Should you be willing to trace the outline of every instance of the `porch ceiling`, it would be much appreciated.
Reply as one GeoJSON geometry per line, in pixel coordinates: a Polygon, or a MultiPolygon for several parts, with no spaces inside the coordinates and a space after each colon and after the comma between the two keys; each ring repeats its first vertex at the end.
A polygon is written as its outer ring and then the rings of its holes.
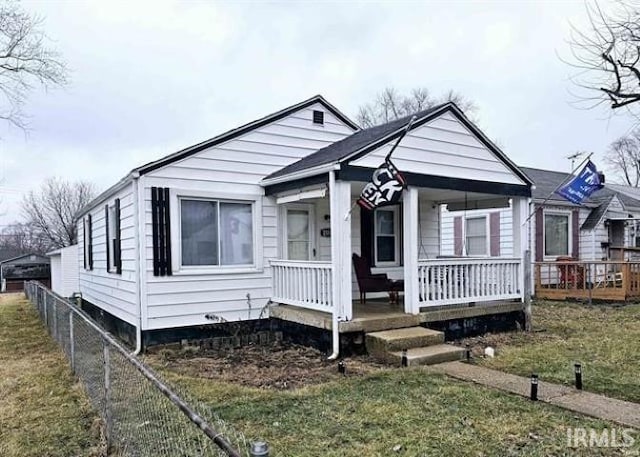
{"type": "MultiPolygon", "coordinates": [[[[421,199],[443,204],[458,203],[462,204],[467,203],[467,209],[472,209],[477,207],[476,202],[492,203],[492,207],[508,207],[508,196],[502,197],[498,195],[486,193],[465,192],[457,190],[428,188],[419,188],[419,198],[421,199]]],[[[358,197],[367,183],[360,182],[351,182],[351,189],[352,197],[358,197]]]]}

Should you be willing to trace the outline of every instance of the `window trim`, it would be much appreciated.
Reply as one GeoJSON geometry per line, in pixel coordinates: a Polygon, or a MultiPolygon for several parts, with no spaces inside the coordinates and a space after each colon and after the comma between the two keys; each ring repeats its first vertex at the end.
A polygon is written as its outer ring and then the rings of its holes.
{"type": "Polygon", "coordinates": [[[92,217],[90,212],[83,220],[83,237],[84,259],[84,271],[93,271],[93,254],[92,231],[92,217]]]}
{"type": "Polygon", "coordinates": [[[478,258],[490,257],[490,217],[486,214],[482,214],[478,215],[474,215],[464,216],[463,220],[464,222],[462,231],[463,241],[463,256],[470,257],[480,257],[478,258]],[[484,237],[485,241],[485,245],[484,254],[474,254],[472,255],[468,253],[467,242],[467,222],[474,219],[484,219],[485,223],[485,233],[484,237]]]}
{"type": "Polygon", "coordinates": [[[545,261],[550,260],[554,260],[560,256],[572,256],[573,236],[572,231],[572,218],[573,216],[572,211],[552,210],[543,209],[543,214],[542,229],[543,233],[542,240],[542,248],[543,258],[545,261]],[[549,255],[546,254],[546,215],[559,216],[563,216],[567,217],[567,230],[568,234],[567,239],[567,254],[549,255]]]}
{"type": "Polygon", "coordinates": [[[113,274],[118,274],[116,262],[116,250],[113,242],[117,240],[116,231],[117,227],[116,218],[116,208],[115,203],[108,206],[108,220],[106,221],[105,227],[106,233],[105,240],[108,240],[108,245],[106,246],[109,263],[108,265],[107,272],[113,274]],[[110,232],[113,228],[113,233],[110,232]]]}
{"type": "MultiPolygon", "coordinates": [[[[373,267],[396,267],[401,265],[401,245],[400,240],[401,236],[400,231],[400,205],[391,205],[380,208],[375,208],[373,216],[373,248],[374,254],[373,267]],[[378,230],[376,216],[379,211],[390,211],[394,213],[394,245],[395,261],[378,261],[378,248],[377,244],[378,230]]],[[[385,237],[390,235],[381,235],[385,237]]]]}
{"type": "Polygon", "coordinates": [[[171,188],[170,194],[171,240],[171,252],[172,256],[171,263],[172,274],[177,276],[186,275],[211,275],[241,273],[256,273],[264,271],[262,228],[262,196],[254,194],[243,194],[217,193],[171,188]],[[253,263],[244,265],[182,265],[181,212],[181,200],[202,200],[206,201],[213,200],[223,203],[229,203],[250,204],[252,209],[253,249],[253,263]]]}

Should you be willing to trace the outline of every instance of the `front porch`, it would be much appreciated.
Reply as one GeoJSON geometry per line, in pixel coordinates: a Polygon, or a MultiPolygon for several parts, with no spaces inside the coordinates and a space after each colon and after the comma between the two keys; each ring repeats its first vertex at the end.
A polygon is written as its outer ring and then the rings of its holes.
{"type": "Polygon", "coordinates": [[[273,293],[271,301],[276,304],[269,313],[272,317],[327,330],[337,329],[339,333],[368,332],[409,327],[433,322],[477,317],[523,310],[525,287],[523,260],[527,236],[528,197],[500,196],[458,190],[411,187],[403,192],[402,204],[370,212],[361,209],[354,204],[362,189],[363,183],[331,179],[328,185],[314,185],[275,195],[280,220],[281,258],[270,260],[273,293]],[[472,248],[463,247],[461,256],[442,251],[440,218],[442,206],[502,208],[511,204],[513,247],[499,257],[491,256],[488,221],[482,233],[483,240],[467,240],[485,248],[485,255],[465,255],[472,248]],[[374,288],[375,292],[367,291],[366,303],[359,300],[362,290],[351,258],[355,254],[370,261],[372,278],[388,278],[390,283],[403,285],[399,303],[390,303],[389,290],[374,288]],[[386,213],[382,218],[377,211],[386,213]]]}
{"type": "MultiPolygon", "coordinates": [[[[471,306],[467,304],[448,305],[436,306],[424,309],[416,315],[405,313],[402,305],[392,304],[382,299],[375,299],[362,304],[358,301],[353,302],[354,317],[349,321],[338,321],[338,333],[365,333],[423,325],[427,326],[431,323],[482,317],[523,311],[524,305],[520,300],[486,302],[471,306]]],[[[279,304],[271,308],[270,317],[330,331],[333,329],[333,321],[331,313],[296,306],[279,304]]]]}

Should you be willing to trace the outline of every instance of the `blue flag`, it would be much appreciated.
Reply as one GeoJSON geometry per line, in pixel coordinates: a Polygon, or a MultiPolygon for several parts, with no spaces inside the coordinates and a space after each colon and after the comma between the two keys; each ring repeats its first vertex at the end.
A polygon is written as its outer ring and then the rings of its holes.
{"type": "Polygon", "coordinates": [[[556,193],[573,203],[579,205],[592,194],[597,190],[601,189],[604,185],[604,177],[597,170],[594,164],[590,161],[588,161],[582,170],[567,183],[557,190],[556,193]]]}

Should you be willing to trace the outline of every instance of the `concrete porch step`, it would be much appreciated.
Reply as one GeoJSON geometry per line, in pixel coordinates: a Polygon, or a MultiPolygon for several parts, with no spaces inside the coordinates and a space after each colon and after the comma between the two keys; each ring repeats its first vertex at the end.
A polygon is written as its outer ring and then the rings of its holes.
{"type": "Polygon", "coordinates": [[[367,350],[372,356],[380,358],[385,358],[386,353],[400,350],[440,344],[444,342],[444,333],[418,326],[396,329],[367,333],[365,339],[367,350]]]}
{"type": "MultiPolygon", "coordinates": [[[[407,358],[408,366],[425,365],[431,365],[446,362],[460,360],[464,357],[464,348],[447,344],[438,344],[438,345],[408,349],[407,354],[407,358]]],[[[402,350],[388,353],[388,360],[393,363],[400,365],[402,360],[402,350]]]]}

